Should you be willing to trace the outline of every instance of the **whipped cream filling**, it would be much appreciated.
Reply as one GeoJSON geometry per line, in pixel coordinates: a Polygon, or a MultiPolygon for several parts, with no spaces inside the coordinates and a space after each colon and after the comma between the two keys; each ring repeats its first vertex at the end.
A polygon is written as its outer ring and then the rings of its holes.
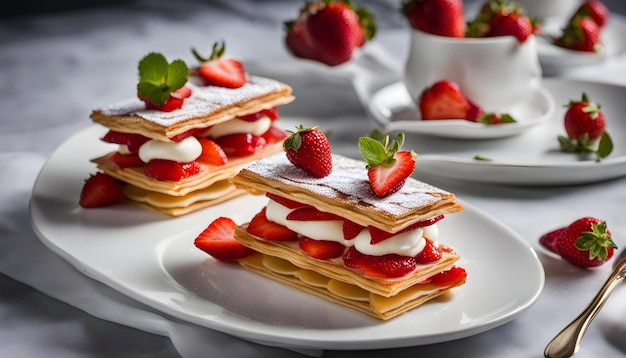
{"type": "Polygon", "coordinates": [[[358,251],[364,254],[374,256],[380,256],[388,254],[396,254],[404,256],[415,256],[421,252],[426,244],[425,237],[428,237],[436,246],[438,241],[439,231],[436,224],[401,233],[375,244],[371,244],[371,236],[368,229],[364,228],[353,240],[345,240],[343,236],[343,220],[316,221],[303,221],[287,220],[287,216],[295,209],[290,209],[270,199],[266,208],[266,216],[268,220],[282,225],[299,234],[312,239],[338,242],[347,247],[355,246],[358,251]]]}
{"type": "Polygon", "coordinates": [[[204,136],[212,138],[218,138],[226,135],[240,133],[250,133],[259,136],[265,133],[272,126],[272,121],[268,116],[264,116],[253,122],[245,121],[237,118],[216,124],[209,129],[204,135],[204,136]]]}
{"type": "Polygon", "coordinates": [[[146,163],[153,159],[162,159],[185,163],[193,161],[201,155],[202,151],[202,147],[200,143],[196,138],[192,136],[185,139],[179,142],[166,142],[154,139],[152,139],[146,142],[139,148],[138,155],[141,160],[146,163]]]}

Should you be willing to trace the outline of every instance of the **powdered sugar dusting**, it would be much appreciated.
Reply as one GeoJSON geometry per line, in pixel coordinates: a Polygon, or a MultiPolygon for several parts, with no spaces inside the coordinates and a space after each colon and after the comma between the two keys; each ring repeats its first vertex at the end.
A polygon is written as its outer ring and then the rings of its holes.
{"type": "Polygon", "coordinates": [[[386,213],[391,216],[396,217],[402,216],[414,210],[428,206],[440,200],[440,198],[431,194],[433,193],[449,194],[447,192],[425,183],[409,178],[401,190],[384,198],[379,198],[372,192],[367,174],[366,163],[364,162],[333,154],[333,170],[329,176],[322,178],[315,178],[307,174],[289,162],[284,153],[279,153],[272,156],[265,158],[250,165],[246,169],[266,178],[271,178],[287,185],[293,185],[329,199],[340,199],[354,205],[368,206],[377,211],[386,213]]]}
{"type": "Polygon", "coordinates": [[[144,103],[137,98],[105,106],[99,109],[104,115],[111,116],[117,116],[128,115],[137,116],[164,127],[167,127],[178,122],[194,117],[210,115],[222,107],[236,104],[240,102],[281,90],[286,86],[282,83],[272,79],[255,76],[249,76],[248,81],[244,86],[235,89],[213,86],[199,86],[190,81],[186,84],[192,91],[191,96],[185,100],[183,108],[170,112],[164,112],[156,110],[147,110],[144,103]]]}

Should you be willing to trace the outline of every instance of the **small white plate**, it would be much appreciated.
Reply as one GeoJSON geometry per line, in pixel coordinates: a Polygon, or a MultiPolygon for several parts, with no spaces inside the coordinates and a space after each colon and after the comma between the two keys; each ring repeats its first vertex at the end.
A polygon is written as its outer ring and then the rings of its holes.
{"type": "Polygon", "coordinates": [[[547,72],[555,71],[561,68],[575,67],[595,64],[603,61],[608,58],[618,56],[622,54],[626,51],[626,42],[623,40],[626,35],[626,23],[623,18],[611,13],[609,20],[602,31],[600,38],[603,45],[603,51],[600,53],[590,53],[566,49],[553,44],[554,38],[560,36],[565,25],[562,21],[568,21],[561,19],[547,19],[542,26],[542,35],[538,37],[537,46],[537,50],[541,64],[546,68],[547,72]]]}
{"type": "Polygon", "coordinates": [[[466,203],[465,211],[449,215],[440,224],[441,237],[459,252],[462,258],[459,263],[468,271],[467,284],[455,289],[451,299],[429,303],[389,322],[382,322],[248,272],[237,265],[220,263],[193,246],[193,241],[196,235],[218,216],[229,216],[238,223],[246,222],[267,202],[263,196],[246,196],[179,218],[168,218],[127,205],[96,209],[83,210],[76,204],[84,179],[95,170],[88,160],[107,151],[110,147],[97,140],[104,132],[102,128],[90,127],[71,138],[54,153],[42,169],[32,193],[30,209],[33,226],[41,241],[85,274],[139,301],[180,319],[262,344],[281,347],[349,350],[390,348],[421,345],[457,339],[492,329],[512,320],[525,311],[536,301],[544,285],[544,270],[533,249],[519,236],[493,218],[466,203]]]}
{"type": "Polygon", "coordinates": [[[542,85],[555,97],[556,109],[552,117],[545,123],[515,137],[482,141],[465,141],[423,136],[407,135],[405,147],[418,152],[416,174],[425,173],[435,176],[459,180],[500,184],[541,186],[583,184],[616,178],[626,175],[626,144],[623,139],[626,138],[626,123],[623,119],[626,112],[626,87],[594,82],[553,78],[543,79],[542,85]],[[612,153],[600,162],[596,162],[594,156],[581,157],[577,155],[560,151],[557,136],[564,134],[563,118],[566,110],[564,106],[571,100],[580,99],[583,92],[587,93],[590,99],[601,105],[607,124],[607,131],[613,140],[614,148],[612,153]],[[487,158],[492,161],[474,160],[475,156],[487,158]]]}
{"type": "Polygon", "coordinates": [[[401,131],[429,135],[446,138],[473,139],[488,139],[508,137],[520,134],[537,125],[544,122],[552,115],[555,106],[551,94],[543,88],[538,88],[534,91],[523,101],[506,111],[515,118],[518,122],[495,125],[489,125],[463,120],[452,119],[448,120],[431,120],[423,121],[415,102],[411,99],[404,83],[398,82],[381,89],[373,96],[368,108],[376,124],[384,131],[401,131]]]}

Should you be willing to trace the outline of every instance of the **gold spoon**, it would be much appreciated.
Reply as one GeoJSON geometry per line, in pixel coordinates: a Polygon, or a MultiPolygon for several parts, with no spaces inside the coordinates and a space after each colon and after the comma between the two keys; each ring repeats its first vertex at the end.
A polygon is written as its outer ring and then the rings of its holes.
{"type": "Polygon", "coordinates": [[[579,349],[580,343],[588,327],[593,319],[605,303],[614,289],[620,282],[626,278],[626,250],[623,250],[614,263],[614,269],[612,273],[596,295],[578,317],[576,318],[554,337],[552,341],[545,347],[544,356],[547,358],[564,358],[572,356],[579,349]]]}

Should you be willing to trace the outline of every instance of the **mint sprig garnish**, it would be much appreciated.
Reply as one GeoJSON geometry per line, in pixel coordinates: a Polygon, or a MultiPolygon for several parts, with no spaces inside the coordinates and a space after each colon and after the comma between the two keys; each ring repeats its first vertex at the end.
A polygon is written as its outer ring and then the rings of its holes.
{"type": "MultiPolygon", "coordinates": [[[[400,132],[398,135],[398,140],[393,139],[390,143],[390,139],[388,135],[386,136],[380,141],[371,137],[360,137],[358,140],[358,150],[364,160],[367,164],[368,169],[382,164],[384,166],[390,166],[394,164],[396,160],[394,157],[404,143],[405,138],[404,133],[400,132]]],[[[418,154],[411,152],[414,157],[418,154]]]]}
{"type": "Polygon", "coordinates": [[[143,58],[139,63],[138,67],[139,73],[139,81],[137,85],[137,93],[139,97],[146,98],[156,105],[162,105],[168,100],[170,93],[174,92],[181,88],[186,84],[188,77],[188,68],[184,61],[178,59],[169,63],[163,55],[159,53],[150,53],[143,58]]]}

